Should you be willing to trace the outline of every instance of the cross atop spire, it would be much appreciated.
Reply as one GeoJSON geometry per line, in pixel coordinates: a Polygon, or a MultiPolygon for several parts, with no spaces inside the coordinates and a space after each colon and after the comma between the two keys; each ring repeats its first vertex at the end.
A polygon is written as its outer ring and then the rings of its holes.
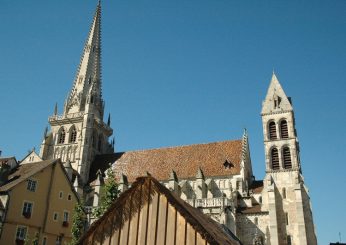
{"type": "Polygon", "coordinates": [[[66,102],[64,113],[67,114],[85,111],[86,104],[92,103],[96,112],[95,114],[102,119],[103,113],[103,106],[101,86],[101,3],[99,0],[88,36],[85,44],[83,52],[73,85],[66,102]]]}

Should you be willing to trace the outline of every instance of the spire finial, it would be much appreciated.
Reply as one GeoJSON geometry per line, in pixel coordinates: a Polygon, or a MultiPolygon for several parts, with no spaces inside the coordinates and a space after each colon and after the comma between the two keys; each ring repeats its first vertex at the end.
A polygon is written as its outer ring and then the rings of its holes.
{"type": "Polygon", "coordinates": [[[111,114],[109,113],[107,122],[107,126],[110,126],[111,122],[111,114]]]}
{"type": "Polygon", "coordinates": [[[54,108],[54,115],[56,116],[58,112],[58,108],[57,101],[54,108]]]}

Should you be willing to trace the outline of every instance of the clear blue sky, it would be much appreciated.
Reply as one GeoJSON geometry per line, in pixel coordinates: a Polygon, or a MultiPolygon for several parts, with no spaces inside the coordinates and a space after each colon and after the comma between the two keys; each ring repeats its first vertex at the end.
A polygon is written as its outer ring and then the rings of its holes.
{"type": "MultiPolygon", "coordinates": [[[[300,141],[303,173],[312,198],[313,211],[319,244],[337,241],[339,231],[346,242],[346,179],[345,175],[346,117],[346,1],[271,1],[153,0],[133,1],[103,1],[103,95],[106,102],[106,113],[111,112],[117,151],[152,148],[227,140],[240,138],[244,127],[249,131],[253,165],[256,177],[260,180],[264,175],[264,158],[262,128],[260,114],[261,106],[274,68],[279,79],[287,94],[293,98],[298,134],[300,141]]],[[[83,47],[96,5],[96,1],[87,0],[61,1],[34,1],[0,0],[0,42],[1,46],[0,67],[1,100],[0,107],[0,147],[4,156],[15,155],[19,161],[34,145],[38,150],[48,118],[53,112],[55,101],[59,104],[60,111],[73,81],[83,47]]]]}

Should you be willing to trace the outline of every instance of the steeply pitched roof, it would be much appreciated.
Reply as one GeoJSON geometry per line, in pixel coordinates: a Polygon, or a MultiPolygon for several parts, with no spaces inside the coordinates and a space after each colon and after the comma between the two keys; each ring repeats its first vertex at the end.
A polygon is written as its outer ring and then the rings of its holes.
{"type": "Polygon", "coordinates": [[[253,181],[251,187],[250,185],[250,189],[254,192],[252,193],[259,194],[262,192],[263,188],[263,180],[255,180],[257,181],[253,181]]]}
{"type": "Polygon", "coordinates": [[[7,191],[11,189],[17,185],[31,176],[44,169],[50,165],[55,163],[60,160],[54,159],[56,160],[48,160],[39,162],[31,163],[20,165],[9,175],[8,180],[5,184],[0,187],[0,192],[4,192],[7,191]]]}
{"type": "Polygon", "coordinates": [[[173,206],[181,216],[183,216],[188,223],[210,244],[241,244],[234,234],[230,235],[228,230],[227,234],[220,225],[197,209],[192,207],[181,199],[175,195],[151,176],[139,177],[133,184],[131,188],[121,194],[121,195],[112,205],[100,219],[95,222],[81,239],[78,244],[83,244],[93,233],[97,235],[93,239],[102,239],[98,234],[103,233],[104,227],[109,227],[112,225],[114,230],[120,227],[133,215],[132,210],[138,210],[145,205],[144,204],[152,201],[152,197],[157,193],[166,197],[169,204],[173,206]]]}
{"type": "Polygon", "coordinates": [[[194,178],[199,168],[201,168],[205,176],[221,176],[239,174],[242,157],[242,140],[235,140],[233,141],[228,141],[172,147],[137,151],[133,151],[104,155],[100,155],[96,157],[92,165],[89,178],[91,181],[95,179],[94,175],[99,168],[103,170],[109,167],[109,163],[115,163],[114,171],[118,179],[124,173],[128,178],[129,182],[133,182],[138,176],[143,176],[148,172],[154,177],[159,180],[168,180],[172,170],[174,170],[179,178],[194,178]],[[227,167],[224,165],[227,160],[227,167]]]}

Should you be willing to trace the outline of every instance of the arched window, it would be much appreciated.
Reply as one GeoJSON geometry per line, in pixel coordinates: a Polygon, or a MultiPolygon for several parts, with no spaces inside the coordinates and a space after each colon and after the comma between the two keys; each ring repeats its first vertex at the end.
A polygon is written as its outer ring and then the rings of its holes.
{"type": "Polygon", "coordinates": [[[65,140],[66,133],[64,128],[61,128],[58,134],[58,144],[62,144],[66,141],[65,140]]]}
{"type": "Polygon", "coordinates": [[[274,140],[277,139],[276,129],[276,125],[274,121],[271,121],[269,124],[269,128],[268,126],[269,132],[269,138],[270,140],[274,140]]]}
{"type": "Polygon", "coordinates": [[[284,147],[282,152],[283,154],[283,164],[285,169],[291,169],[292,167],[291,157],[290,153],[290,149],[288,147],[284,147]]]}
{"type": "Polygon", "coordinates": [[[282,198],[285,199],[286,199],[286,190],[284,187],[282,190],[282,198]]]}
{"type": "Polygon", "coordinates": [[[72,126],[71,130],[70,128],[70,133],[69,142],[72,143],[76,142],[77,134],[77,132],[75,126],[72,126]]]}
{"type": "Polygon", "coordinates": [[[280,169],[279,160],[279,156],[277,148],[273,148],[271,151],[271,162],[272,168],[273,170],[277,170],[280,169]]]}
{"type": "Polygon", "coordinates": [[[281,138],[284,139],[288,139],[288,127],[287,122],[286,120],[282,120],[280,123],[280,130],[281,138]]]}

